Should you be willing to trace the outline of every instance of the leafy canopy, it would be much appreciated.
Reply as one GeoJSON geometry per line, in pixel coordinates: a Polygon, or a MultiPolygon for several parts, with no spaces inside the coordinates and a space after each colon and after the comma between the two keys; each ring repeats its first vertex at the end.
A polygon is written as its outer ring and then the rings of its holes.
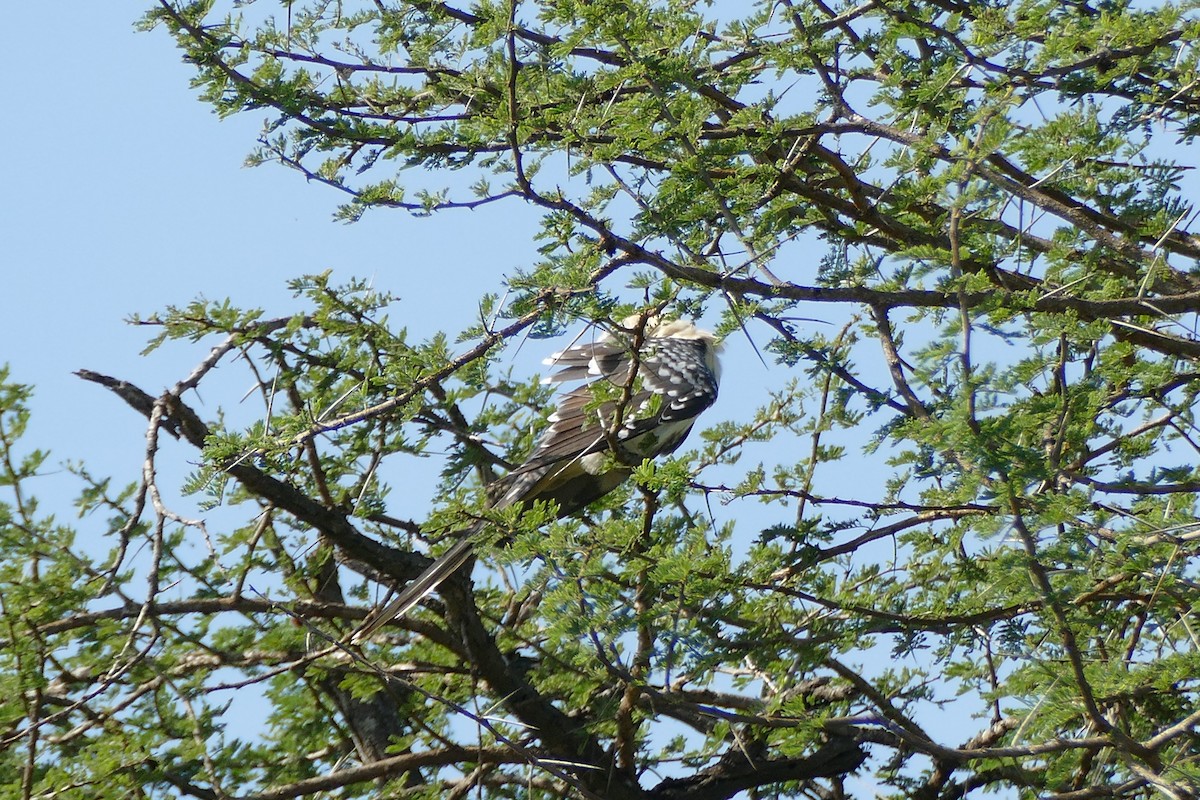
{"type": "Polygon", "coordinates": [[[45,458],[17,444],[29,411],[28,389],[5,380],[0,407],[0,578],[4,796],[375,797],[853,797],[1192,798],[1199,783],[1197,450],[1199,240],[1188,187],[1200,117],[1196,3],[1017,1],[715,3],[542,0],[538,2],[160,2],[143,25],[173,35],[217,113],[267,115],[252,162],[283,164],[343,194],[342,220],[389,207],[423,215],[497,206],[541,215],[526,269],[482,296],[479,320],[446,320],[447,332],[419,341],[388,316],[393,300],[364,282],[296,279],[297,314],[286,319],[204,301],[153,316],[159,347],[190,339],[212,349],[160,398],[114,378],[84,373],[146,415],[151,431],[147,471],[126,490],[81,471],[88,530],[103,528],[110,551],[99,556],[39,509],[23,488],[45,458]],[[638,469],[634,480],[580,517],[554,522],[553,509],[487,511],[483,486],[527,454],[551,396],[531,375],[504,369],[507,345],[618,319],[642,306],[705,319],[728,338],[725,396],[682,453],[638,469]],[[384,587],[411,580],[454,533],[481,517],[492,521],[479,568],[360,651],[340,645],[384,587]],[[199,416],[195,389],[234,407],[214,368],[237,364],[255,378],[262,406],[253,419],[199,416]],[[202,458],[185,487],[211,516],[199,522],[154,482],[155,463],[202,458]],[[414,473],[442,469],[431,512],[405,489],[414,473]]]}

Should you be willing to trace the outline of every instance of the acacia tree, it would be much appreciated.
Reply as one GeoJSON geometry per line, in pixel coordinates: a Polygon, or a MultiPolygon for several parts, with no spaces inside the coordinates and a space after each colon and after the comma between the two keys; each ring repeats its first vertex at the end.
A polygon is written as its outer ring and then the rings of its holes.
{"type": "Polygon", "coordinates": [[[703,798],[757,796],[954,798],[1003,789],[1008,797],[1196,797],[1198,704],[1196,458],[1198,240],[1184,181],[1199,124],[1195,3],[778,0],[746,10],[687,1],[391,2],[160,2],[144,24],[174,36],[218,112],[269,115],[254,161],[282,163],[345,194],[344,219],[384,206],[426,215],[501,203],[538,209],[543,225],[526,269],[483,300],[482,320],[447,320],[451,335],[414,343],[386,317],[390,299],[361,284],[298,279],[301,308],[288,319],[201,302],[145,320],[168,340],[206,341],[212,351],[157,398],[121,379],[84,372],[148,418],[144,476],[123,493],[85,474],[84,508],[107,510],[111,553],[98,558],[21,494],[40,457],[16,458],[27,406],[23,388],[8,383],[0,412],[3,475],[3,781],[12,796],[266,798],[313,796],[703,798]],[[765,343],[760,411],[739,419],[712,418],[689,452],[639,468],[630,484],[577,518],[486,511],[483,486],[528,451],[550,397],[532,375],[504,373],[497,356],[511,341],[614,320],[647,305],[765,343]],[[413,579],[452,532],[483,516],[509,545],[486,549],[473,583],[460,579],[360,649],[344,644],[382,589],[413,579]],[[262,412],[249,426],[201,416],[194,393],[225,363],[249,370],[261,388],[262,412]],[[186,488],[221,509],[220,528],[181,515],[154,479],[172,436],[203,459],[186,488]],[[429,452],[448,452],[433,514],[414,519],[420,501],[388,489],[429,452]],[[230,700],[249,694],[267,708],[261,730],[246,731],[230,700]]]}

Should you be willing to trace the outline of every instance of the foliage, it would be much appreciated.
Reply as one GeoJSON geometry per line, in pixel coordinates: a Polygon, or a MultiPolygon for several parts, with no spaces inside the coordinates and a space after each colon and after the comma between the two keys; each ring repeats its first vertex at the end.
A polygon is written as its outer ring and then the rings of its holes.
{"type": "Polygon", "coordinates": [[[228,3],[159,1],[144,26],[173,34],[218,113],[270,115],[253,162],[280,162],[344,193],[343,220],[388,206],[423,215],[504,203],[537,208],[543,223],[528,269],[481,303],[483,322],[446,321],[452,333],[417,342],[388,318],[390,299],[364,284],[297,279],[298,314],[288,319],[201,301],[145,321],[161,330],[153,345],[202,340],[213,350],[163,396],[87,372],[148,417],[150,450],[142,480],[122,491],[83,472],[82,511],[106,514],[110,551],[97,556],[38,508],[24,487],[45,456],[19,454],[28,390],[5,381],[0,399],[0,504],[4,796],[379,797],[839,797],[955,798],[992,791],[1025,798],[1196,797],[1200,687],[1196,420],[1200,243],[1185,186],[1200,127],[1196,4],[977,0],[720,4],[596,0],[228,3]],[[496,357],[507,343],[617,319],[645,304],[710,320],[735,348],[746,332],[774,360],[754,412],[702,421],[703,435],[577,519],[487,511],[481,487],[523,456],[550,395],[531,375],[506,375],[496,357]],[[453,532],[491,512],[497,541],[478,569],[359,651],[344,644],[378,589],[410,580],[453,532]],[[263,406],[256,422],[199,418],[191,394],[233,362],[253,374],[263,406]],[[154,467],[179,449],[204,456],[187,485],[220,522],[189,519],[158,491],[154,467]],[[406,518],[418,501],[395,489],[438,452],[448,452],[430,518],[406,518]],[[268,710],[253,731],[237,716],[248,695],[268,710]]]}

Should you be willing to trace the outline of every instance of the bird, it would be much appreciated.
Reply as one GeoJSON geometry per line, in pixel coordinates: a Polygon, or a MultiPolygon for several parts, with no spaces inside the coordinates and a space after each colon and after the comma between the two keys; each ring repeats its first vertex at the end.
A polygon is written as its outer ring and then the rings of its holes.
{"type": "MultiPolygon", "coordinates": [[[[667,320],[647,313],[633,315],[589,342],[578,341],[542,362],[560,369],[543,379],[543,383],[590,381],[562,395],[528,458],[488,487],[494,509],[542,502],[556,504],[558,518],[573,515],[620,486],[644,460],[674,452],[688,436],[698,416],[716,401],[720,374],[719,345],[715,335],[684,320],[667,320]],[[603,393],[610,398],[597,400],[597,387],[605,382],[615,388],[603,393]]],[[[485,521],[472,526],[424,571],[352,634],[352,643],[361,644],[389,622],[403,617],[468,562],[474,553],[474,539],[485,521]]]]}

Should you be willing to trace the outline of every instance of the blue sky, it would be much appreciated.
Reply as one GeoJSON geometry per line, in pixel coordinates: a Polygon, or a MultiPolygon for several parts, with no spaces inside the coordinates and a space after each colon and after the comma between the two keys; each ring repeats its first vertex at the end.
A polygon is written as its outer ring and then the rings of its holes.
{"type": "MultiPolygon", "coordinates": [[[[331,220],[341,195],[280,166],[242,167],[266,116],[251,114],[220,121],[188,86],[192,74],[164,30],[141,34],[133,29],[144,3],[73,2],[55,3],[53,19],[40,4],[13,3],[0,30],[0,49],[11,83],[6,124],[0,127],[0,145],[8,155],[0,238],[0,362],[10,365],[12,380],[37,386],[28,445],[52,450],[50,465],[67,459],[86,461],[96,472],[136,479],[142,458],[142,422],[106,392],[71,375],[84,367],[126,379],[154,393],[182,378],[211,344],[192,350],[176,345],[143,359],[139,354],[151,333],[124,321],[202,296],[287,314],[300,307],[285,286],[289,278],[333,268],[336,278],[365,277],[401,296],[402,322],[419,335],[468,324],[480,294],[529,257],[536,218],[517,205],[419,219],[394,211],[373,212],[353,226],[331,220]],[[453,265],[459,279],[447,282],[446,266],[453,265]]],[[[75,481],[58,482],[51,473],[38,493],[60,500],[70,498],[75,481]]],[[[230,398],[209,397],[210,409],[230,398]]]]}

